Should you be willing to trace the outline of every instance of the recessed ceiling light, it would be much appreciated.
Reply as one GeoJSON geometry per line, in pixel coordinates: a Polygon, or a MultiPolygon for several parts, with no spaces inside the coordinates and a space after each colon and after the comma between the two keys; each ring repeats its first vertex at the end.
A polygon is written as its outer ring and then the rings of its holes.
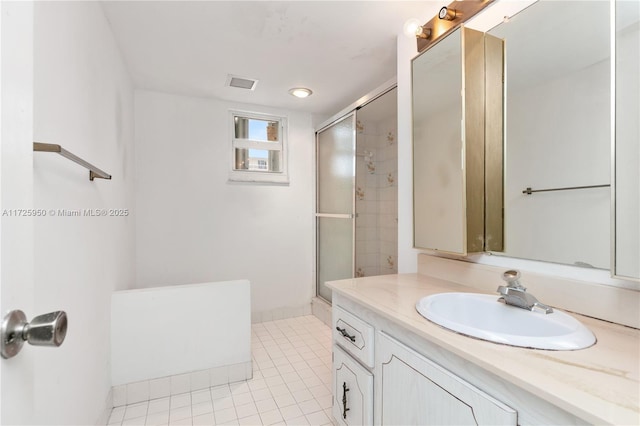
{"type": "Polygon", "coordinates": [[[305,98],[311,95],[312,93],[311,89],[305,88],[293,88],[289,90],[289,93],[294,96],[300,98],[305,98]]]}

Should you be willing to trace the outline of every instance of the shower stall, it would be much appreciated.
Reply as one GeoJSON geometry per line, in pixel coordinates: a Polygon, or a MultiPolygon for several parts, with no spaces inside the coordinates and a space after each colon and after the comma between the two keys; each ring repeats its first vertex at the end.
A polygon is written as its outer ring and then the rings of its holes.
{"type": "Polygon", "coordinates": [[[397,235],[398,231],[397,206],[397,90],[394,88],[335,121],[317,132],[316,143],[317,158],[316,249],[316,275],[317,295],[331,302],[331,291],[324,282],[341,279],[397,273],[397,235]]]}

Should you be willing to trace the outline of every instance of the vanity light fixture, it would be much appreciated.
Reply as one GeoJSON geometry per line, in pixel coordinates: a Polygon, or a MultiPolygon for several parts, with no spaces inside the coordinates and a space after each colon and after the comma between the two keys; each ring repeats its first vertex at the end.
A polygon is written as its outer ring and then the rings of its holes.
{"type": "Polygon", "coordinates": [[[454,0],[447,6],[442,7],[434,17],[424,24],[416,23],[411,27],[411,20],[406,22],[404,28],[406,34],[413,27],[413,33],[408,35],[416,37],[417,51],[422,52],[435,43],[440,39],[453,31],[462,23],[470,19],[482,10],[497,0],[454,0]],[[420,30],[416,29],[421,26],[420,30]]]}
{"type": "Polygon", "coordinates": [[[406,35],[410,37],[414,37],[422,39],[428,39],[432,36],[432,31],[430,28],[426,28],[421,24],[419,20],[415,18],[411,18],[405,22],[403,27],[403,31],[406,35]]]}
{"type": "Polygon", "coordinates": [[[299,98],[305,98],[309,96],[313,93],[310,89],[301,87],[297,87],[299,88],[293,88],[289,90],[289,94],[299,98]]]}
{"type": "Polygon", "coordinates": [[[456,18],[458,12],[454,9],[449,9],[449,8],[445,6],[440,9],[438,17],[440,18],[438,19],[452,21],[456,18]]]}

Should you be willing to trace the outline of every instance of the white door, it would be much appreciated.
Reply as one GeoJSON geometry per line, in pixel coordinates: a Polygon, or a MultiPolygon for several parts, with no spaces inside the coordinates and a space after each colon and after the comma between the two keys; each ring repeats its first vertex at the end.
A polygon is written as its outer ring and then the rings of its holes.
{"type": "MultiPolygon", "coordinates": [[[[34,303],[33,263],[34,259],[33,220],[28,214],[33,205],[33,136],[33,2],[8,2],[0,1],[0,215],[0,314],[3,318],[7,312],[16,309],[24,311],[30,320],[34,315],[33,309],[34,303]]],[[[19,424],[32,423],[34,408],[34,369],[33,348],[24,347],[18,355],[10,359],[0,359],[0,424],[19,424]]]]}

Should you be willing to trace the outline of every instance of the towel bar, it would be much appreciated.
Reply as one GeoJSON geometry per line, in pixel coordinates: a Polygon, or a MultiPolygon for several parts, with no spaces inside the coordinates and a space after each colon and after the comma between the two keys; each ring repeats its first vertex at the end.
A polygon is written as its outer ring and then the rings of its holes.
{"type": "Polygon", "coordinates": [[[33,148],[34,152],[50,152],[57,153],[66,158],[86,168],[90,171],[89,178],[92,182],[96,178],[111,180],[112,176],[84,160],[80,158],[56,144],[43,143],[39,142],[33,142],[33,148]]]}
{"type": "Polygon", "coordinates": [[[574,187],[567,187],[559,188],[543,189],[533,190],[532,188],[528,187],[524,190],[523,189],[522,193],[525,194],[531,195],[532,193],[541,192],[559,191],[566,190],[589,189],[593,188],[610,187],[610,184],[605,184],[601,185],[580,186],[574,187]]]}

